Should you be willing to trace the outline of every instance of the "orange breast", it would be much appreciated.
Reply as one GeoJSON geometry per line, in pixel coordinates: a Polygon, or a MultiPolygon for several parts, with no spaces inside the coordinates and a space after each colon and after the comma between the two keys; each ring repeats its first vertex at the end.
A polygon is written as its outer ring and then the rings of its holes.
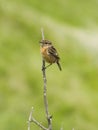
{"type": "Polygon", "coordinates": [[[43,57],[46,62],[51,63],[55,63],[56,62],[56,58],[52,55],[50,54],[48,54],[47,48],[49,47],[43,47],[45,48],[41,48],[41,52],[43,57]]]}

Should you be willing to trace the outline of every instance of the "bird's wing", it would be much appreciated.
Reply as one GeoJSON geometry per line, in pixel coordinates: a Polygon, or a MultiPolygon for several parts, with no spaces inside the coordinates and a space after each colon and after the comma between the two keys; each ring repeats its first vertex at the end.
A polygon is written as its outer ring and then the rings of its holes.
{"type": "Polygon", "coordinates": [[[50,54],[59,59],[60,59],[58,55],[57,50],[52,46],[51,45],[48,49],[48,53],[50,56],[50,54]]]}

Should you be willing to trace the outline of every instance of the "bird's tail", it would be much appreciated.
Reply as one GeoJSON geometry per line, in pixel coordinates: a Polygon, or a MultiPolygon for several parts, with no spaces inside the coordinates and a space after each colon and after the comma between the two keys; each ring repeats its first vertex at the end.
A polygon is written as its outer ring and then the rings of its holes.
{"type": "Polygon", "coordinates": [[[62,69],[60,64],[58,60],[57,63],[57,64],[61,72],[62,69]]]}

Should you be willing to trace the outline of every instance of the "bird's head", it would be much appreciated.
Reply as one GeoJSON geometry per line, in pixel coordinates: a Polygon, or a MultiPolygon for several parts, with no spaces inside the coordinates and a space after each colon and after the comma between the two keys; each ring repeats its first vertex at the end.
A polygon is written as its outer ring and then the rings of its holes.
{"type": "Polygon", "coordinates": [[[45,46],[53,44],[52,43],[52,42],[48,40],[41,40],[40,42],[41,46],[45,46]]]}

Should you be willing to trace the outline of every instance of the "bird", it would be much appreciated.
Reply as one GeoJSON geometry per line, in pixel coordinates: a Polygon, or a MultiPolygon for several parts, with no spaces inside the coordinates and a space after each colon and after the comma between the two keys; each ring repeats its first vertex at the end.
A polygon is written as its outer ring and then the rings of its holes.
{"type": "Polygon", "coordinates": [[[59,64],[60,58],[57,51],[53,45],[51,41],[47,40],[41,40],[40,43],[40,50],[44,61],[51,64],[49,64],[49,65],[44,68],[47,68],[48,67],[54,63],[56,63],[58,65],[60,72],[62,69],[60,63],[59,64]]]}

